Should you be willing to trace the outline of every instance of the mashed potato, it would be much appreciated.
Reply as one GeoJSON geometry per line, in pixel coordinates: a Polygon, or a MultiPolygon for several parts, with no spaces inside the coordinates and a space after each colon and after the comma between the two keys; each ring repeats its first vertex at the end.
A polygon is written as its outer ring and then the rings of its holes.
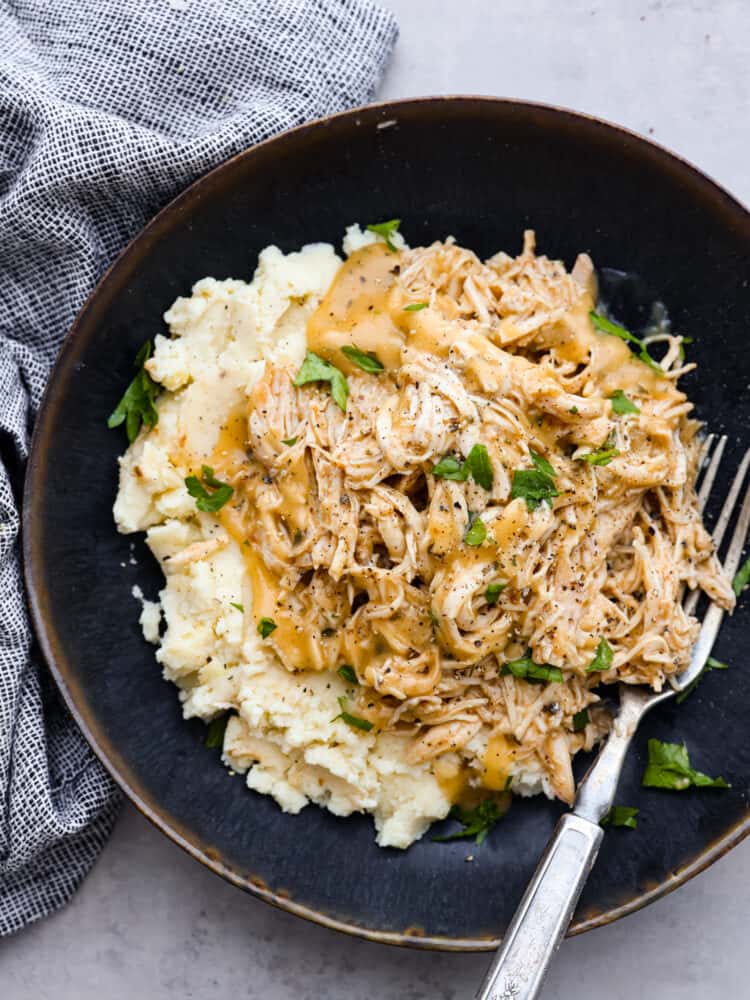
{"type": "MultiPolygon", "coordinates": [[[[210,514],[199,513],[183,482],[189,470],[210,459],[226,414],[241,403],[262,375],[266,360],[300,363],[305,353],[305,323],[327,290],[341,262],[331,245],[314,243],[286,256],[274,246],[262,251],[253,281],[204,279],[196,283],[189,298],[179,298],[164,316],[172,337],[157,336],[148,371],[167,391],[158,399],[159,424],[139,437],[120,460],[120,485],[113,512],[122,533],[145,531],[148,545],[164,571],[166,583],[159,596],[160,609],[147,601],[140,619],[147,640],[158,642],[157,658],[167,679],[178,684],[185,717],[209,720],[232,709],[224,740],[224,761],[236,772],[246,772],[248,787],[273,797],[284,810],[295,814],[312,801],[343,817],[357,811],[373,813],[379,845],[404,848],[421,836],[432,822],[447,815],[452,802],[444,790],[453,763],[443,760],[437,771],[431,763],[407,764],[403,737],[387,733],[363,732],[333,719],[340,713],[338,698],[347,695],[347,684],[334,672],[292,674],[282,667],[252,627],[252,595],[240,548],[210,514]],[[158,637],[159,610],[166,628],[158,637]]],[[[378,238],[351,226],[344,244],[347,253],[378,238]]]]}

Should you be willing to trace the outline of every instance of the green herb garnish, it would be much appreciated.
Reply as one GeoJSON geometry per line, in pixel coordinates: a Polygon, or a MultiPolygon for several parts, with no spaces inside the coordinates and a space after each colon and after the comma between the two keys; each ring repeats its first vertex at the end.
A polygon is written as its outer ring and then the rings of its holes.
{"type": "Polygon", "coordinates": [[[681,704],[693,691],[707,672],[713,670],[724,670],[728,669],[728,664],[719,661],[713,657],[708,657],[705,665],[693,681],[688,684],[686,688],[679,692],[676,698],[676,703],[681,704]]]}
{"type": "Polygon", "coordinates": [[[601,449],[579,456],[579,460],[587,462],[591,465],[600,466],[604,466],[608,464],[616,457],[620,454],[618,450],[614,448],[601,449]]]}
{"type": "Polygon", "coordinates": [[[341,710],[339,714],[330,721],[335,722],[341,720],[351,727],[356,728],[365,732],[369,732],[373,727],[373,723],[368,720],[353,715],[346,711],[346,707],[347,699],[343,696],[339,696],[338,700],[341,710]]]}
{"type": "Polygon", "coordinates": [[[494,477],[487,449],[485,445],[477,443],[473,445],[465,461],[461,463],[454,455],[447,455],[433,467],[432,474],[437,478],[463,482],[471,475],[475,482],[488,491],[492,489],[494,477]]]}
{"type": "Polygon", "coordinates": [[[464,481],[468,478],[469,472],[465,462],[460,462],[455,456],[447,455],[442,459],[433,467],[432,472],[433,476],[453,481],[464,481]]]}
{"type": "Polygon", "coordinates": [[[233,487],[227,483],[223,483],[216,478],[211,467],[203,464],[201,472],[201,479],[193,475],[186,477],[184,481],[188,492],[195,500],[197,509],[204,512],[215,512],[222,508],[232,496],[234,491],[233,487]]]}
{"type": "Polygon", "coordinates": [[[294,445],[300,438],[297,436],[287,439],[282,439],[282,444],[290,447],[294,445]]]}
{"type": "Polygon", "coordinates": [[[530,681],[561,683],[565,680],[562,671],[557,667],[545,664],[537,664],[531,658],[530,650],[526,656],[509,661],[503,665],[501,673],[505,675],[511,674],[516,677],[530,681]]]}
{"type": "Polygon", "coordinates": [[[591,465],[600,466],[604,466],[610,463],[616,457],[621,453],[613,445],[614,441],[612,436],[610,436],[603,447],[585,454],[578,456],[578,460],[586,462],[591,465]]]}
{"type": "Polygon", "coordinates": [[[600,825],[605,826],[610,825],[614,827],[622,827],[630,829],[637,829],[637,816],[640,809],[624,806],[613,806],[600,822],[600,825]]]}
{"type": "Polygon", "coordinates": [[[642,781],[642,786],[681,791],[689,787],[722,788],[730,787],[722,777],[712,778],[690,767],[689,757],[686,745],[661,742],[651,738],[648,742],[648,763],[642,781]]]}
{"type": "Polygon", "coordinates": [[[429,306],[429,302],[416,302],[408,305],[404,307],[404,311],[414,312],[419,311],[429,306]]]}
{"type": "Polygon", "coordinates": [[[208,748],[212,749],[221,748],[223,745],[224,736],[230,713],[226,713],[216,717],[208,723],[204,744],[208,748]]]}
{"type": "Polygon", "coordinates": [[[732,585],[735,594],[738,598],[750,581],[750,556],[739,569],[733,580],[732,585]]]}
{"type": "Polygon", "coordinates": [[[355,345],[346,345],[341,347],[342,353],[353,363],[365,372],[373,374],[377,374],[384,371],[384,366],[373,352],[364,352],[355,345]]]}
{"type": "Polygon", "coordinates": [[[357,685],[359,682],[356,674],[353,668],[349,665],[344,664],[337,669],[337,674],[347,683],[357,685]]]}
{"type": "Polygon", "coordinates": [[[435,842],[447,842],[459,839],[474,838],[477,846],[481,845],[491,830],[507,811],[509,804],[503,805],[492,799],[487,799],[471,810],[465,810],[458,806],[453,806],[448,816],[460,822],[463,829],[452,834],[431,838],[435,842]]]}
{"type": "Polygon", "coordinates": [[[586,672],[605,671],[611,668],[613,661],[613,651],[606,639],[602,637],[599,642],[593,659],[586,669],[586,672]]]}
{"type": "Polygon", "coordinates": [[[551,464],[542,456],[530,449],[530,456],[535,469],[515,470],[513,476],[511,498],[522,498],[526,501],[528,509],[534,511],[543,500],[548,502],[560,495],[556,488],[554,479],[555,471],[551,464]]]}
{"type": "Polygon", "coordinates": [[[465,463],[474,481],[488,491],[492,489],[494,477],[487,449],[485,445],[477,443],[473,445],[468,455],[465,463]]]}
{"type": "Polygon", "coordinates": [[[553,467],[547,459],[533,450],[529,449],[531,459],[536,469],[541,472],[551,477],[555,477],[556,473],[553,467]]]}
{"type": "Polygon", "coordinates": [[[308,351],[301,367],[293,383],[297,387],[313,382],[329,382],[331,395],[335,402],[342,410],[346,411],[349,392],[348,382],[345,375],[335,366],[312,352],[308,351]]]}
{"type": "Polygon", "coordinates": [[[143,425],[152,428],[158,423],[158,412],[155,406],[155,400],[160,389],[143,366],[151,355],[152,345],[148,339],[137,353],[134,364],[138,371],[107,421],[107,426],[111,429],[125,423],[127,436],[130,443],[134,441],[143,425]]]}
{"type": "Polygon", "coordinates": [[[231,607],[232,607],[236,609],[240,612],[244,614],[244,608],[243,604],[236,602],[229,602],[231,607]]]}
{"type": "Polygon", "coordinates": [[[492,583],[487,586],[485,593],[485,600],[488,605],[492,606],[497,604],[501,593],[506,588],[507,584],[497,582],[499,583],[492,583]]]}
{"type": "Polygon", "coordinates": [[[487,536],[486,526],[478,515],[472,514],[470,517],[469,525],[463,539],[466,544],[474,547],[479,546],[484,542],[487,536]]]}
{"type": "Polygon", "coordinates": [[[602,332],[612,335],[635,345],[638,349],[637,357],[659,375],[664,376],[664,370],[649,354],[645,343],[625,328],[601,315],[594,310],[590,310],[589,316],[595,328],[602,332]]]}
{"type": "Polygon", "coordinates": [[[574,732],[579,732],[585,729],[586,725],[590,722],[590,716],[587,708],[585,708],[574,714],[572,719],[573,729],[574,732]]]}
{"type": "Polygon", "coordinates": [[[613,412],[619,415],[624,415],[632,413],[638,414],[640,411],[639,407],[628,398],[622,390],[616,390],[609,398],[612,404],[613,412]]]}
{"type": "Polygon", "coordinates": [[[401,219],[393,219],[380,223],[367,225],[366,230],[381,236],[384,239],[387,246],[392,252],[397,252],[398,249],[392,241],[392,237],[399,229],[401,219]]]}
{"type": "Polygon", "coordinates": [[[277,624],[270,618],[266,617],[262,617],[258,623],[257,630],[259,635],[264,639],[268,638],[273,632],[277,628],[277,624]]]}

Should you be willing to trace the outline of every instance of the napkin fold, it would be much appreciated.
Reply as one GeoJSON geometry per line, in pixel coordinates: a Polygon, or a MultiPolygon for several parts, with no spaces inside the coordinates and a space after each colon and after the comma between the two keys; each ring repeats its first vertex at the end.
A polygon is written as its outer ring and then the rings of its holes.
{"type": "Polygon", "coordinates": [[[58,698],[34,644],[24,600],[19,544],[22,479],[32,428],[49,371],[61,341],[90,290],[119,250],[159,208],[196,178],[237,151],[302,122],[371,100],[396,40],[397,28],[391,13],[365,0],[6,0],[0,6],[0,936],[9,934],[65,904],[91,867],[114,824],[119,803],[117,791],[58,698]]]}

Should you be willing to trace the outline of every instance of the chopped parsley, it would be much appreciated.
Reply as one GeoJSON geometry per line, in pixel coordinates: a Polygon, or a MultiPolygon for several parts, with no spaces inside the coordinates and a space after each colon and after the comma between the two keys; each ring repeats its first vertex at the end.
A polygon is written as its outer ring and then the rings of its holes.
{"type": "Polygon", "coordinates": [[[216,717],[208,723],[204,744],[207,748],[214,749],[222,747],[226,728],[229,718],[229,713],[225,713],[216,717]]]}
{"type": "Polygon", "coordinates": [[[350,726],[365,732],[369,732],[373,727],[373,723],[363,718],[350,714],[346,709],[347,700],[343,695],[337,699],[342,711],[330,721],[335,722],[341,720],[350,726]]]}
{"type": "Polygon", "coordinates": [[[617,337],[638,347],[637,357],[659,375],[664,376],[664,370],[650,355],[644,342],[625,328],[608,319],[595,311],[591,309],[589,316],[595,328],[600,331],[617,337]]]}
{"type": "Polygon", "coordinates": [[[648,742],[648,763],[642,779],[642,786],[681,791],[689,787],[722,788],[730,787],[722,777],[712,778],[692,768],[690,762],[686,744],[665,743],[651,738],[648,742]]]}
{"type": "Polygon", "coordinates": [[[693,691],[707,672],[713,670],[724,670],[728,669],[728,664],[719,661],[713,657],[708,657],[707,661],[703,668],[699,673],[683,690],[679,692],[676,698],[676,703],[681,704],[693,691]]]}
{"type": "Polygon", "coordinates": [[[738,598],[750,582],[750,556],[739,569],[733,580],[732,585],[735,594],[738,598]]]}
{"type": "Polygon", "coordinates": [[[640,408],[628,398],[622,390],[617,390],[609,396],[612,406],[613,412],[619,415],[624,415],[633,413],[636,414],[640,413],[640,408]]]}
{"type": "Polygon", "coordinates": [[[135,440],[142,426],[153,427],[158,423],[158,412],[155,406],[155,400],[160,389],[144,367],[151,354],[152,346],[148,339],[137,353],[134,363],[138,371],[107,421],[107,426],[111,429],[125,423],[126,432],[130,444],[135,440]]]}
{"type": "Polygon", "coordinates": [[[412,312],[416,312],[428,307],[429,303],[425,301],[423,302],[418,302],[412,303],[404,307],[404,311],[412,312]]]}
{"type": "Polygon", "coordinates": [[[534,468],[530,469],[515,470],[513,476],[511,498],[523,498],[526,502],[529,510],[534,511],[543,500],[548,502],[560,495],[556,487],[554,477],[556,473],[551,464],[542,456],[530,449],[530,455],[534,468]]]}
{"type": "Polygon", "coordinates": [[[297,387],[313,382],[328,382],[330,386],[331,396],[340,409],[346,412],[349,388],[346,376],[335,366],[312,352],[308,351],[301,367],[293,383],[297,387]]]}
{"type": "Polygon", "coordinates": [[[485,600],[488,605],[493,606],[497,604],[501,593],[506,588],[507,584],[498,582],[487,585],[485,593],[485,600]]]}
{"type": "Polygon", "coordinates": [[[262,617],[258,623],[257,630],[259,635],[264,639],[268,638],[273,632],[277,628],[277,624],[270,618],[266,617],[262,617]]]}
{"type": "Polygon", "coordinates": [[[435,842],[447,842],[459,839],[474,838],[477,846],[481,845],[491,830],[507,811],[510,803],[502,804],[493,799],[487,799],[471,810],[463,809],[459,806],[453,806],[448,816],[456,820],[462,825],[463,829],[452,834],[431,838],[435,842]]]}
{"type": "Polygon", "coordinates": [[[564,679],[562,671],[557,667],[545,664],[538,664],[533,661],[529,650],[525,656],[507,662],[503,665],[501,673],[505,675],[511,674],[515,677],[531,681],[562,683],[564,679]]]}
{"type": "Polygon", "coordinates": [[[460,462],[454,455],[447,455],[442,459],[433,467],[432,472],[433,476],[453,481],[464,481],[468,478],[469,472],[465,462],[460,462]]]}
{"type": "Polygon", "coordinates": [[[356,674],[354,670],[350,665],[344,664],[339,667],[336,672],[346,683],[357,685],[359,682],[356,674]]]}
{"type": "Polygon", "coordinates": [[[299,439],[298,435],[288,439],[282,439],[282,444],[290,447],[294,445],[299,439]]]}
{"type": "Polygon", "coordinates": [[[476,483],[488,491],[492,489],[494,478],[491,464],[486,446],[477,442],[472,447],[465,461],[461,463],[454,455],[447,455],[433,467],[432,472],[433,476],[454,481],[466,481],[470,474],[476,483]]]}
{"type": "Polygon", "coordinates": [[[235,608],[236,609],[240,612],[244,614],[244,605],[238,602],[229,602],[231,607],[235,608]]]}
{"type": "Polygon", "coordinates": [[[200,479],[193,475],[186,477],[184,481],[188,492],[195,500],[197,509],[204,512],[216,512],[224,506],[234,493],[233,487],[216,479],[212,468],[203,464],[200,479]]]}
{"type": "Polygon", "coordinates": [[[556,473],[549,461],[539,454],[531,449],[529,449],[531,459],[536,469],[541,472],[551,477],[554,477],[556,473]]]}
{"type": "Polygon", "coordinates": [[[613,651],[606,638],[602,637],[599,642],[593,659],[586,669],[586,672],[605,671],[611,668],[613,661],[613,651]]]}
{"type": "Polygon", "coordinates": [[[600,822],[600,825],[605,826],[610,825],[614,827],[622,827],[630,829],[637,829],[637,816],[640,809],[624,806],[613,806],[600,822]]]}
{"type": "Polygon", "coordinates": [[[398,232],[401,220],[399,219],[393,219],[380,223],[367,225],[366,230],[381,236],[384,240],[389,250],[396,253],[398,249],[392,241],[393,235],[398,232]]]}
{"type": "Polygon", "coordinates": [[[377,357],[374,352],[364,352],[355,345],[346,345],[341,347],[342,353],[354,364],[364,371],[371,374],[378,374],[385,370],[383,365],[377,357]]]}
{"type": "Polygon", "coordinates": [[[466,544],[474,547],[479,546],[484,542],[487,536],[486,526],[479,516],[471,513],[470,518],[469,525],[463,539],[466,544]]]}
{"type": "Polygon", "coordinates": [[[482,444],[477,443],[472,446],[466,460],[466,464],[472,477],[476,483],[488,491],[492,489],[493,483],[493,472],[486,446],[482,444]]]}
{"type": "Polygon", "coordinates": [[[574,714],[572,719],[573,729],[574,732],[579,732],[585,729],[586,725],[590,722],[590,716],[587,708],[585,708],[574,714]]]}
{"type": "Polygon", "coordinates": [[[605,466],[621,453],[614,446],[614,438],[610,436],[605,443],[603,447],[585,454],[577,456],[578,460],[586,462],[591,465],[600,466],[605,466]]]}

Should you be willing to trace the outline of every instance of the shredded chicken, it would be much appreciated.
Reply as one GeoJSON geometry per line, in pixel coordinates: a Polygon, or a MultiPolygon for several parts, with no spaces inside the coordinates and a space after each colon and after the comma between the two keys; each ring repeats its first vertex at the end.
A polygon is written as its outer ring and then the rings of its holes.
{"type": "Polygon", "coordinates": [[[735,601],[701,520],[694,490],[700,445],[690,403],[675,383],[691,367],[680,361],[680,338],[667,336],[663,372],[647,367],[623,340],[595,329],[589,316],[597,295],[591,259],[580,255],[572,271],[535,253],[534,234],[527,231],[520,257],[499,253],[485,262],[450,241],[393,254],[380,243],[354,253],[308,326],[308,348],[345,372],[350,390],[345,411],[336,403],[325,381],[295,386],[296,369],[270,364],[250,395],[247,413],[247,462],[214,465],[236,490],[222,518],[230,533],[248,540],[254,565],[255,618],[270,617],[276,626],[268,641],[288,670],[331,670],[348,663],[360,683],[350,710],[381,729],[412,733],[411,760],[432,760],[448,752],[462,754],[478,784],[485,777],[475,749],[480,745],[501,762],[484,768],[502,782],[532,762],[555,794],[569,802],[573,795],[572,756],[600,739],[610,722],[595,689],[603,682],[645,683],[657,690],[688,664],[698,625],[681,607],[683,589],[700,587],[726,609],[735,601]],[[470,473],[444,478],[435,469],[447,456],[459,470],[476,444],[486,449],[492,480],[482,484],[470,473]],[[554,485],[552,495],[538,502],[513,487],[519,470],[541,470],[554,485]],[[383,371],[366,372],[340,352],[342,343],[370,350],[385,366],[383,371]],[[553,679],[526,680],[506,666],[529,658],[553,679]],[[620,394],[633,405],[617,413],[611,398],[620,394]],[[602,648],[611,655],[590,670],[602,648]],[[466,533],[478,519],[475,545],[466,533]]]}

